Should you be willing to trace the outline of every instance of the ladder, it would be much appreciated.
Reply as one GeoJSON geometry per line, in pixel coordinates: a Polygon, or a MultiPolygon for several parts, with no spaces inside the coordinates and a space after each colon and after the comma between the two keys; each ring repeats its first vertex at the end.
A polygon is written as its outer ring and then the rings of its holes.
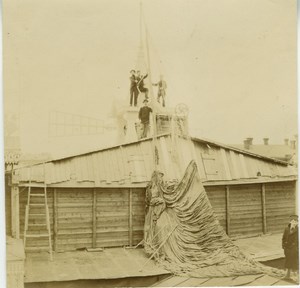
{"type": "Polygon", "coordinates": [[[25,251],[43,251],[48,250],[50,255],[50,260],[53,260],[52,254],[51,233],[49,211],[47,201],[47,187],[45,183],[42,192],[33,192],[31,189],[31,180],[28,188],[28,195],[26,208],[25,212],[24,235],[24,245],[25,251]],[[48,246],[32,247],[26,247],[26,240],[29,238],[48,239],[48,246]],[[34,210],[40,208],[38,213],[34,210]],[[33,228],[39,228],[38,230],[33,228]],[[47,221],[45,222],[41,220],[47,221]],[[43,231],[43,233],[40,232],[43,231]]]}

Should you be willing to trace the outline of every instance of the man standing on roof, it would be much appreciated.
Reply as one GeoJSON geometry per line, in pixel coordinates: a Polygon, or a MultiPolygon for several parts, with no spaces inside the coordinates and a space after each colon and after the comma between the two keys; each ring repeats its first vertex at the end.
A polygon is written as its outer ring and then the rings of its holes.
{"type": "Polygon", "coordinates": [[[135,102],[134,103],[135,108],[137,106],[137,102],[138,94],[139,93],[137,87],[137,83],[138,81],[135,74],[135,70],[131,70],[130,73],[131,74],[130,79],[130,105],[131,107],[133,103],[131,102],[135,102]]]}
{"type": "Polygon", "coordinates": [[[143,101],[144,105],[144,106],[140,108],[139,113],[139,118],[141,122],[142,126],[142,133],[141,138],[146,138],[149,130],[150,117],[150,113],[153,113],[152,108],[148,107],[148,100],[146,99],[143,101]]]}
{"type": "Polygon", "coordinates": [[[144,76],[140,74],[140,72],[138,69],[136,78],[138,82],[137,83],[137,87],[139,91],[140,92],[145,93],[145,99],[148,99],[148,88],[144,87],[144,82],[143,80],[147,78],[148,74],[144,75],[144,76]]]}
{"type": "Polygon", "coordinates": [[[298,256],[299,258],[298,229],[298,216],[296,215],[292,215],[291,214],[289,223],[287,227],[285,228],[282,239],[282,248],[284,249],[285,259],[285,267],[287,270],[287,275],[286,273],[285,279],[291,279],[291,272],[291,271],[296,274],[293,276],[297,279],[292,279],[298,281],[298,277],[299,261],[298,256]]]}
{"type": "Polygon", "coordinates": [[[162,106],[165,107],[165,102],[166,90],[167,86],[166,81],[163,80],[163,75],[160,75],[160,81],[157,83],[153,83],[153,86],[158,86],[158,89],[157,102],[160,103],[160,98],[162,98],[162,106]]]}

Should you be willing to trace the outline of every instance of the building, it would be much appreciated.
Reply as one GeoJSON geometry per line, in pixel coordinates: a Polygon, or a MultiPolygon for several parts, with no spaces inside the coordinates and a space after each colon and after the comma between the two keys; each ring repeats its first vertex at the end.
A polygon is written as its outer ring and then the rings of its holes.
{"type": "MultiPolygon", "coordinates": [[[[289,215],[296,212],[296,195],[297,171],[295,167],[285,162],[204,139],[186,137],[184,134],[165,133],[158,136],[130,142],[103,149],[69,157],[56,159],[43,163],[15,169],[13,175],[7,173],[6,182],[7,212],[7,233],[17,238],[22,237],[24,228],[25,207],[27,202],[27,192],[30,186],[31,191],[39,192],[46,189],[50,216],[53,251],[68,251],[80,248],[130,246],[139,243],[143,237],[145,188],[155,168],[164,172],[166,180],[179,179],[190,161],[195,158],[204,187],[220,223],[231,237],[246,237],[268,233],[282,232],[289,215]]],[[[28,240],[26,247],[41,247],[47,245],[43,239],[34,238],[28,240]]],[[[34,234],[42,233],[38,226],[32,228],[34,234]]],[[[39,214],[41,208],[35,207],[35,213],[39,214]]],[[[39,224],[38,219],[32,219],[33,223],[39,224]]]]}
{"type": "Polygon", "coordinates": [[[233,143],[231,146],[241,149],[247,150],[254,153],[272,158],[288,162],[292,164],[296,164],[297,166],[298,160],[298,137],[299,136],[295,135],[295,139],[284,139],[283,144],[271,144],[268,138],[263,138],[263,144],[255,144],[253,138],[249,138],[245,139],[243,144],[238,145],[233,143]]]}

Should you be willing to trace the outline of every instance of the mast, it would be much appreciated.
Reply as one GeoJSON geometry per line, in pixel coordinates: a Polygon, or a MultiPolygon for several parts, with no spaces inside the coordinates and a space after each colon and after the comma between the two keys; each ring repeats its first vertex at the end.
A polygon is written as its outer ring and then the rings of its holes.
{"type": "MultiPolygon", "coordinates": [[[[155,101],[152,84],[151,68],[150,55],[148,37],[148,32],[149,34],[144,18],[145,34],[146,45],[147,61],[147,70],[149,82],[150,84],[148,90],[149,88],[149,94],[152,105],[151,104],[152,109],[153,129],[153,136],[152,147],[153,161],[155,170],[157,170],[158,160],[157,139],[156,114],[157,116],[155,101]]],[[[140,3],[140,25],[142,25],[142,14],[143,12],[142,7],[142,3],[140,3]]],[[[142,28],[140,31],[140,35],[142,35],[142,28]]]]}

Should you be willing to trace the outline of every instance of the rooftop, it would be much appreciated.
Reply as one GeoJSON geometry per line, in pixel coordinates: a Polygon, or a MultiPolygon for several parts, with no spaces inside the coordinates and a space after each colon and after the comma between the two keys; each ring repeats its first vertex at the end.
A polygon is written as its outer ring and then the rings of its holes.
{"type": "MultiPolygon", "coordinates": [[[[85,279],[113,279],[131,277],[144,277],[154,275],[166,275],[170,273],[158,266],[151,259],[142,271],[141,267],[147,262],[148,258],[143,249],[139,248],[135,249],[117,248],[109,248],[99,252],[75,251],[73,252],[53,253],[53,261],[50,261],[48,253],[28,253],[26,258],[25,267],[25,283],[40,282],[67,281],[85,279]]],[[[246,254],[255,260],[264,261],[281,258],[283,257],[283,251],[281,248],[281,234],[274,234],[242,239],[234,240],[234,243],[246,254]]],[[[253,281],[260,277],[264,277],[270,280],[269,276],[257,275],[252,275],[248,276],[242,276],[237,279],[233,277],[226,278],[226,281],[236,281],[233,283],[242,282],[250,279],[253,281]]],[[[189,279],[176,277],[171,278],[174,285],[181,283],[189,279]]],[[[201,279],[197,278],[197,283],[215,280],[206,278],[201,279]]],[[[280,281],[276,278],[272,280],[274,283],[280,281]]],[[[215,286],[223,282],[215,282],[215,286]]],[[[163,285],[167,287],[172,285],[163,285]]]]}

